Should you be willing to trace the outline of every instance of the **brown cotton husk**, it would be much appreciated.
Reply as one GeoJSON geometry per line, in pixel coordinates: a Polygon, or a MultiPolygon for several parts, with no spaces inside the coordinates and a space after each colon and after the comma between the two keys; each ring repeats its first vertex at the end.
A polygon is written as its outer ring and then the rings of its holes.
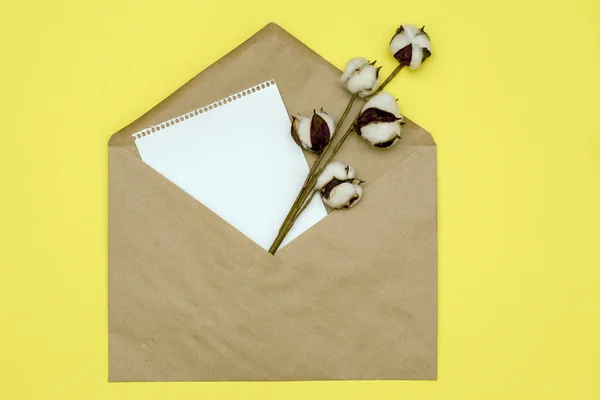
{"type": "Polygon", "coordinates": [[[410,66],[412,58],[413,49],[412,48],[412,44],[409,44],[396,52],[393,57],[402,65],[406,66],[410,66]]]}
{"type": "Polygon", "coordinates": [[[376,108],[369,108],[360,115],[355,124],[358,135],[361,135],[361,128],[371,123],[384,122],[394,122],[402,119],[389,112],[376,108]]]}
{"type": "Polygon", "coordinates": [[[333,178],[330,182],[325,185],[321,190],[321,193],[324,198],[329,198],[332,190],[338,185],[342,183],[348,181],[342,180],[340,180],[336,178],[333,178]]]}
{"type": "Polygon", "coordinates": [[[325,147],[329,142],[331,134],[329,127],[326,121],[316,112],[314,112],[312,118],[310,132],[311,146],[310,150],[318,154],[322,152],[325,147]]]}

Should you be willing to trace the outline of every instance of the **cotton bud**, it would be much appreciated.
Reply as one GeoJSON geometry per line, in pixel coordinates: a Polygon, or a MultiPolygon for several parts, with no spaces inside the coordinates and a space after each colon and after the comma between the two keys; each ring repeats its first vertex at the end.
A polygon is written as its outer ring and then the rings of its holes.
{"type": "Polygon", "coordinates": [[[334,119],[322,109],[318,111],[314,111],[312,117],[305,117],[300,115],[296,116],[292,116],[292,121],[291,134],[295,142],[300,146],[317,154],[320,154],[329,142],[335,129],[334,119]]]}
{"type": "Polygon", "coordinates": [[[403,117],[398,107],[396,99],[390,94],[386,92],[382,92],[372,97],[364,106],[355,125],[358,135],[365,139],[374,146],[381,148],[387,148],[393,146],[401,137],[401,133],[403,122],[403,117]]]}
{"type": "Polygon", "coordinates": [[[417,69],[425,60],[431,56],[432,52],[432,47],[429,36],[425,32],[423,27],[419,29],[414,25],[406,24],[399,27],[390,42],[390,48],[391,52],[400,64],[408,67],[412,69],[417,69]]]}
{"type": "Polygon", "coordinates": [[[359,202],[363,194],[363,190],[360,186],[361,181],[355,178],[355,170],[350,166],[341,162],[336,161],[328,164],[317,180],[316,188],[319,192],[325,204],[335,209],[346,209],[354,206],[359,202]]]}
{"type": "Polygon", "coordinates": [[[351,93],[364,97],[372,93],[379,84],[379,72],[382,67],[374,67],[375,62],[369,63],[365,58],[352,58],[347,64],[342,74],[340,81],[343,86],[351,93]]]}

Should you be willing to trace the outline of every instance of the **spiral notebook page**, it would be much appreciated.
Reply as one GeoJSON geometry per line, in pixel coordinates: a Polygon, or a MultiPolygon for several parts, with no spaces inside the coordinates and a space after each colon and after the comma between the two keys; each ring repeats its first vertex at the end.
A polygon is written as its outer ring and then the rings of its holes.
{"type": "MultiPolygon", "coordinates": [[[[191,112],[134,134],[135,142],[142,160],[169,180],[203,204],[260,246],[267,250],[275,238],[279,228],[302,186],[309,169],[301,149],[295,143],[290,134],[291,123],[275,82],[268,81],[191,112]]],[[[298,219],[281,246],[287,244],[327,215],[325,207],[316,195],[312,202],[298,219]]]]}

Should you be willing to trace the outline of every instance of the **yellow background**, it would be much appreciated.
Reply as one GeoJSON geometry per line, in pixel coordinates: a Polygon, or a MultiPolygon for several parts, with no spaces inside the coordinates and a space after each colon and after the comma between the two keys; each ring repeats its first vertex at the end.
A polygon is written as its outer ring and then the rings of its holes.
{"type": "Polygon", "coordinates": [[[358,1],[305,0],[295,4],[284,1],[125,0],[3,2],[0,12],[0,183],[0,399],[326,399],[599,399],[600,318],[600,139],[598,97],[600,90],[600,4],[597,0],[543,1],[420,0],[358,1]],[[399,97],[404,113],[432,132],[439,146],[439,381],[423,382],[177,383],[107,384],[107,140],[111,135],[270,21],[275,21],[340,68],[351,55],[380,60],[384,75],[395,67],[386,45],[399,22],[426,24],[434,45],[434,54],[417,73],[403,71],[389,88],[399,97]]]}

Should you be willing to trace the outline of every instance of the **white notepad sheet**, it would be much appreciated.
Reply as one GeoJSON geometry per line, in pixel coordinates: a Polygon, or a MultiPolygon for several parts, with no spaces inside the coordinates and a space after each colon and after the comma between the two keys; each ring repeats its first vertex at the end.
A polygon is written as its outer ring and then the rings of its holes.
{"type": "MultiPolygon", "coordinates": [[[[209,105],[193,110],[186,114],[134,134],[135,143],[143,161],[222,218],[267,251],[275,238],[279,228],[302,186],[309,169],[302,151],[293,140],[290,134],[291,123],[275,81],[268,81],[209,105]]],[[[327,215],[326,210],[319,196],[316,196],[297,221],[282,244],[284,246],[327,215]]]]}

